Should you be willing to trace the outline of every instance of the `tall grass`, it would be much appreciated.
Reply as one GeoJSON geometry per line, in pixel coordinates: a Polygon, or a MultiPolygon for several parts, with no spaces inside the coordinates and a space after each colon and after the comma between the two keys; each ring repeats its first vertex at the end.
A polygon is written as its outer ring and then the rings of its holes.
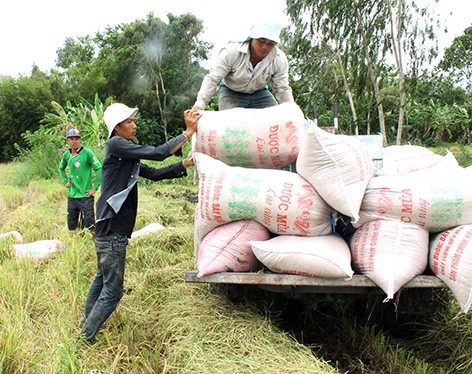
{"type": "Polygon", "coordinates": [[[193,252],[193,218],[196,187],[191,180],[141,186],[137,229],[151,222],[159,222],[169,228],[160,232],[131,241],[128,250],[125,284],[125,296],[98,336],[97,344],[90,346],[79,340],[79,325],[89,285],[95,270],[95,257],[93,241],[88,232],[69,233],[66,226],[66,194],[58,180],[36,180],[21,188],[7,183],[5,176],[15,171],[12,165],[0,165],[0,174],[2,182],[0,208],[5,213],[0,224],[0,232],[16,230],[23,234],[25,242],[56,238],[64,243],[65,249],[52,258],[40,261],[26,258],[15,258],[12,239],[0,240],[0,373],[281,373],[336,373],[335,369],[321,358],[314,356],[309,348],[297,342],[279,329],[250,305],[235,306],[228,300],[213,293],[209,287],[191,286],[184,282],[184,271],[194,267],[193,252]]]}
{"type": "Polygon", "coordinates": [[[398,373],[472,373],[472,316],[461,313],[450,294],[436,300],[439,314],[413,301],[413,309],[431,316],[423,324],[415,324],[412,335],[398,336],[378,326],[373,310],[380,306],[362,302],[353,308],[350,304],[339,312],[336,302],[331,309],[309,308],[309,299],[294,300],[257,293],[253,290],[243,298],[235,299],[207,285],[185,284],[184,271],[195,268],[193,248],[193,219],[197,189],[191,178],[155,183],[140,183],[139,207],[136,230],[154,221],[166,226],[165,230],[132,240],[128,248],[124,297],[99,334],[97,343],[90,346],[79,340],[79,325],[89,285],[96,267],[93,240],[86,231],[69,233],[66,226],[66,192],[57,179],[50,180],[38,179],[26,181],[16,176],[25,167],[21,163],[0,165],[0,233],[15,230],[21,232],[26,242],[57,238],[64,243],[65,249],[52,258],[42,261],[15,257],[12,238],[0,239],[0,373],[232,373],[398,373]]]}

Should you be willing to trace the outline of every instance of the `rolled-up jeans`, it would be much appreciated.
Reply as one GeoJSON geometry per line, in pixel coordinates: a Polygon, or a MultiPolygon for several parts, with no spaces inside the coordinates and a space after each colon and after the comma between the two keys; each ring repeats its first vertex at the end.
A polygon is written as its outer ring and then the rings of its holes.
{"type": "Polygon", "coordinates": [[[124,273],[125,268],[126,250],[129,238],[115,234],[110,234],[112,235],[95,238],[95,242],[97,258],[97,271],[90,287],[86,302],[84,318],[81,332],[85,338],[90,341],[94,340],[97,333],[103,324],[116,308],[123,295],[124,273]]]}

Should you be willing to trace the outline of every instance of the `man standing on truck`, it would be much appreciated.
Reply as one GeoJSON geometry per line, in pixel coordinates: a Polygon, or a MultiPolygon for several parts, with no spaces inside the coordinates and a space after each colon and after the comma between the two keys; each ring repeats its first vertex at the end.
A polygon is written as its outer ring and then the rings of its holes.
{"type": "Polygon", "coordinates": [[[193,107],[194,110],[203,110],[217,91],[219,111],[237,107],[248,108],[264,108],[287,102],[294,102],[292,90],[289,84],[289,67],[287,58],[283,51],[277,46],[280,42],[280,26],[276,24],[261,23],[252,27],[247,38],[244,42],[231,42],[220,51],[217,63],[204,78],[195,103],[193,107]],[[269,83],[276,96],[269,91],[269,83]]]}

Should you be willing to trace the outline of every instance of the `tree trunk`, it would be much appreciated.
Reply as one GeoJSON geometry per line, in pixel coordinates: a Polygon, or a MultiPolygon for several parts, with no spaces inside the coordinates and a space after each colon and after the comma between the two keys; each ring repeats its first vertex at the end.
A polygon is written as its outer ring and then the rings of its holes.
{"type": "Polygon", "coordinates": [[[390,21],[390,25],[392,40],[392,46],[398,71],[400,102],[396,142],[397,146],[401,144],[402,134],[404,115],[404,109],[406,98],[406,94],[404,86],[405,77],[404,74],[402,60],[401,42],[402,36],[402,20],[403,4],[403,0],[398,1],[397,16],[397,28],[395,33],[393,12],[389,2],[387,1],[388,8],[390,21]]]}
{"type": "MultiPolygon", "coordinates": [[[[364,54],[367,64],[368,68],[368,72],[374,92],[379,118],[379,124],[382,137],[383,146],[385,147],[387,144],[387,138],[385,122],[385,116],[382,103],[383,99],[381,93],[379,85],[380,79],[375,76],[372,61],[370,57],[368,48],[364,48],[364,54]]],[[[363,25],[359,14],[357,16],[358,26],[361,31],[362,38],[365,44],[367,40],[365,34],[363,25]]],[[[370,133],[370,128],[368,132],[370,133]]]]}
{"type": "Polygon", "coordinates": [[[336,56],[339,67],[343,81],[344,86],[349,102],[351,109],[353,120],[355,127],[355,135],[359,135],[358,122],[357,115],[355,107],[352,93],[350,89],[342,62],[341,56],[338,49],[337,51],[336,49],[336,56]]]}
{"type": "Polygon", "coordinates": [[[156,92],[156,96],[159,109],[163,126],[163,130],[165,142],[169,141],[168,140],[168,124],[165,112],[166,106],[166,91],[161,72],[157,73],[158,78],[154,83],[156,92]],[[162,90],[163,94],[163,96],[162,101],[160,95],[160,90],[162,90]]]}

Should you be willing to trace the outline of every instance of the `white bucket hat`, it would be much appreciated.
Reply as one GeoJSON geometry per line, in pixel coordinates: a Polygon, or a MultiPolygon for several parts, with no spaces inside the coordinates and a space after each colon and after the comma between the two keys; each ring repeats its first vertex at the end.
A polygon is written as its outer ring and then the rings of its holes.
{"type": "Polygon", "coordinates": [[[249,33],[249,38],[256,39],[262,38],[270,40],[278,44],[280,43],[280,36],[279,36],[281,29],[281,25],[274,23],[260,23],[262,24],[253,25],[249,33]]]}
{"type": "Polygon", "coordinates": [[[130,117],[138,112],[139,108],[130,108],[126,105],[121,103],[114,103],[107,107],[104,113],[104,120],[106,125],[108,129],[108,138],[110,137],[113,131],[117,125],[130,117]]]}

